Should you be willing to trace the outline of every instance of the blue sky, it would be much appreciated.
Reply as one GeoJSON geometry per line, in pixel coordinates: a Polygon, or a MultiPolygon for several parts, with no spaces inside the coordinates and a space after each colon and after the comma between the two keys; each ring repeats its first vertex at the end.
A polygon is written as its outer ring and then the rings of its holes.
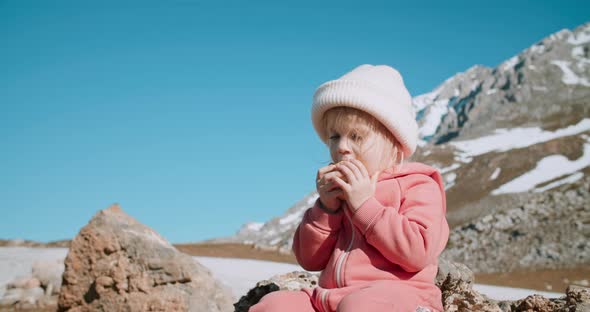
{"type": "Polygon", "coordinates": [[[333,1],[104,1],[99,4],[79,1],[0,1],[0,238],[20,238],[44,241],[72,238],[97,211],[118,202],[124,210],[173,242],[188,242],[233,234],[246,221],[265,221],[280,214],[314,188],[315,172],[329,161],[329,154],[314,132],[310,120],[311,98],[316,87],[363,63],[392,65],[400,70],[413,96],[430,91],[451,76],[476,64],[495,66],[552,33],[590,21],[588,1],[495,1],[485,4],[478,1],[362,1],[353,2],[333,1]]]}

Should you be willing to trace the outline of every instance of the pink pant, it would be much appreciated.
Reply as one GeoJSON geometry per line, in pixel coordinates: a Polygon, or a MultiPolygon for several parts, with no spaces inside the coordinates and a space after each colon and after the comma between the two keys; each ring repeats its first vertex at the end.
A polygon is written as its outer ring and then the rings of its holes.
{"type": "Polygon", "coordinates": [[[334,293],[331,300],[327,303],[327,311],[322,308],[319,297],[321,291],[320,289],[300,291],[278,291],[270,293],[263,297],[259,303],[251,307],[249,311],[254,312],[285,311],[284,312],[328,312],[371,311],[377,312],[382,311],[393,312],[436,311],[443,305],[439,304],[435,304],[436,310],[429,302],[433,298],[423,298],[417,289],[409,285],[405,285],[397,282],[393,288],[391,283],[383,282],[378,282],[371,285],[357,289],[339,298],[338,293],[334,293]]]}

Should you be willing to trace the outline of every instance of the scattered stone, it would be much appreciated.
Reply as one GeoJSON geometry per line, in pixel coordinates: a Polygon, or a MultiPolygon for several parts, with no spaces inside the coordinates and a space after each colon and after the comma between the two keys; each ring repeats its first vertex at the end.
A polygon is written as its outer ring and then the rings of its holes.
{"type": "Polygon", "coordinates": [[[535,311],[542,312],[548,312],[557,311],[561,310],[564,306],[565,301],[561,299],[549,299],[544,297],[540,295],[535,294],[527,297],[525,299],[519,300],[514,304],[512,304],[512,311],[519,312],[531,312],[535,311]]]}
{"type": "Polygon", "coordinates": [[[32,273],[33,277],[39,280],[41,285],[45,290],[49,290],[47,293],[48,295],[59,294],[62,282],[62,277],[64,270],[64,262],[56,259],[57,260],[48,261],[46,260],[33,262],[32,267],[32,273]]]}
{"type": "MultiPolygon", "coordinates": [[[[590,224],[583,220],[590,220],[590,211],[587,207],[590,196],[590,176],[586,176],[570,185],[564,185],[561,190],[539,193],[533,193],[520,203],[500,211],[495,211],[465,225],[456,227],[451,230],[448,244],[442,255],[445,258],[465,264],[476,273],[492,273],[554,268],[563,268],[587,265],[590,261],[590,224]],[[562,191],[570,187],[576,190],[562,191]]],[[[551,291],[551,285],[546,285],[547,289],[551,291]]]]}
{"type": "Polygon", "coordinates": [[[59,289],[54,293],[52,283],[48,284],[47,289],[37,278],[29,277],[28,278],[20,277],[7,284],[7,289],[0,301],[0,311],[4,311],[4,309],[8,307],[8,311],[14,311],[15,309],[24,310],[37,310],[42,308],[51,307],[55,308],[57,305],[57,296],[59,292],[59,289]]]}
{"type": "Polygon", "coordinates": [[[570,311],[590,311],[590,288],[583,287],[571,285],[566,289],[567,303],[570,311]]]}
{"type": "Polygon", "coordinates": [[[31,288],[40,287],[41,285],[40,281],[36,278],[32,277],[20,277],[7,284],[6,287],[7,289],[18,288],[26,289],[31,288]]]}
{"type": "Polygon", "coordinates": [[[15,304],[19,302],[23,296],[24,290],[23,288],[9,288],[5,293],[3,297],[0,301],[0,306],[10,306],[15,304]]]}
{"type": "Polygon", "coordinates": [[[40,287],[36,287],[34,288],[29,288],[24,290],[21,297],[20,302],[28,303],[33,305],[37,303],[37,301],[43,297],[45,293],[43,289],[40,287]]]}

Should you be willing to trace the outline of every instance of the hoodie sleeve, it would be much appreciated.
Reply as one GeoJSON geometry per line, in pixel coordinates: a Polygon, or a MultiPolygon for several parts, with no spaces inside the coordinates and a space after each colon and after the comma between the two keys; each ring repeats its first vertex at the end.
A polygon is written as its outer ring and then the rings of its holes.
{"type": "Polygon", "coordinates": [[[447,243],[449,230],[445,214],[446,207],[444,190],[434,179],[427,175],[417,174],[410,180],[400,183],[400,188],[406,191],[399,207],[388,207],[383,205],[373,196],[360,206],[353,217],[353,221],[365,236],[367,242],[378,250],[390,261],[399,265],[408,272],[417,272],[430,264],[434,264],[447,243]]]}
{"type": "Polygon", "coordinates": [[[343,215],[342,208],[336,213],[328,213],[321,209],[319,205],[319,197],[313,207],[306,211],[294,235],[293,244],[293,251],[299,264],[305,269],[309,271],[319,271],[324,269],[329,260],[338,237],[342,222],[343,215]]]}

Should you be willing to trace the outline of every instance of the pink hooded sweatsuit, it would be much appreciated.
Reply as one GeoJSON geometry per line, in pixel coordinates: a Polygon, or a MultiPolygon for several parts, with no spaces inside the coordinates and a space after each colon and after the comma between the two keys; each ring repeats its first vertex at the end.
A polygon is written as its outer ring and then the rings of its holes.
{"type": "Polygon", "coordinates": [[[441,175],[436,169],[421,163],[405,163],[397,173],[390,169],[380,172],[374,198],[370,198],[353,214],[345,204],[337,213],[331,214],[325,212],[316,204],[307,210],[294,236],[293,250],[300,265],[308,271],[321,271],[318,287],[301,291],[279,291],[268,294],[256,305],[250,308],[251,312],[270,311],[325,312],[342,311],[443,311],[441,293],[434,283],[438,266],[437,258],[446,246],[449,230],[445,215],[446,211],[446,198],[441,175]]]}

